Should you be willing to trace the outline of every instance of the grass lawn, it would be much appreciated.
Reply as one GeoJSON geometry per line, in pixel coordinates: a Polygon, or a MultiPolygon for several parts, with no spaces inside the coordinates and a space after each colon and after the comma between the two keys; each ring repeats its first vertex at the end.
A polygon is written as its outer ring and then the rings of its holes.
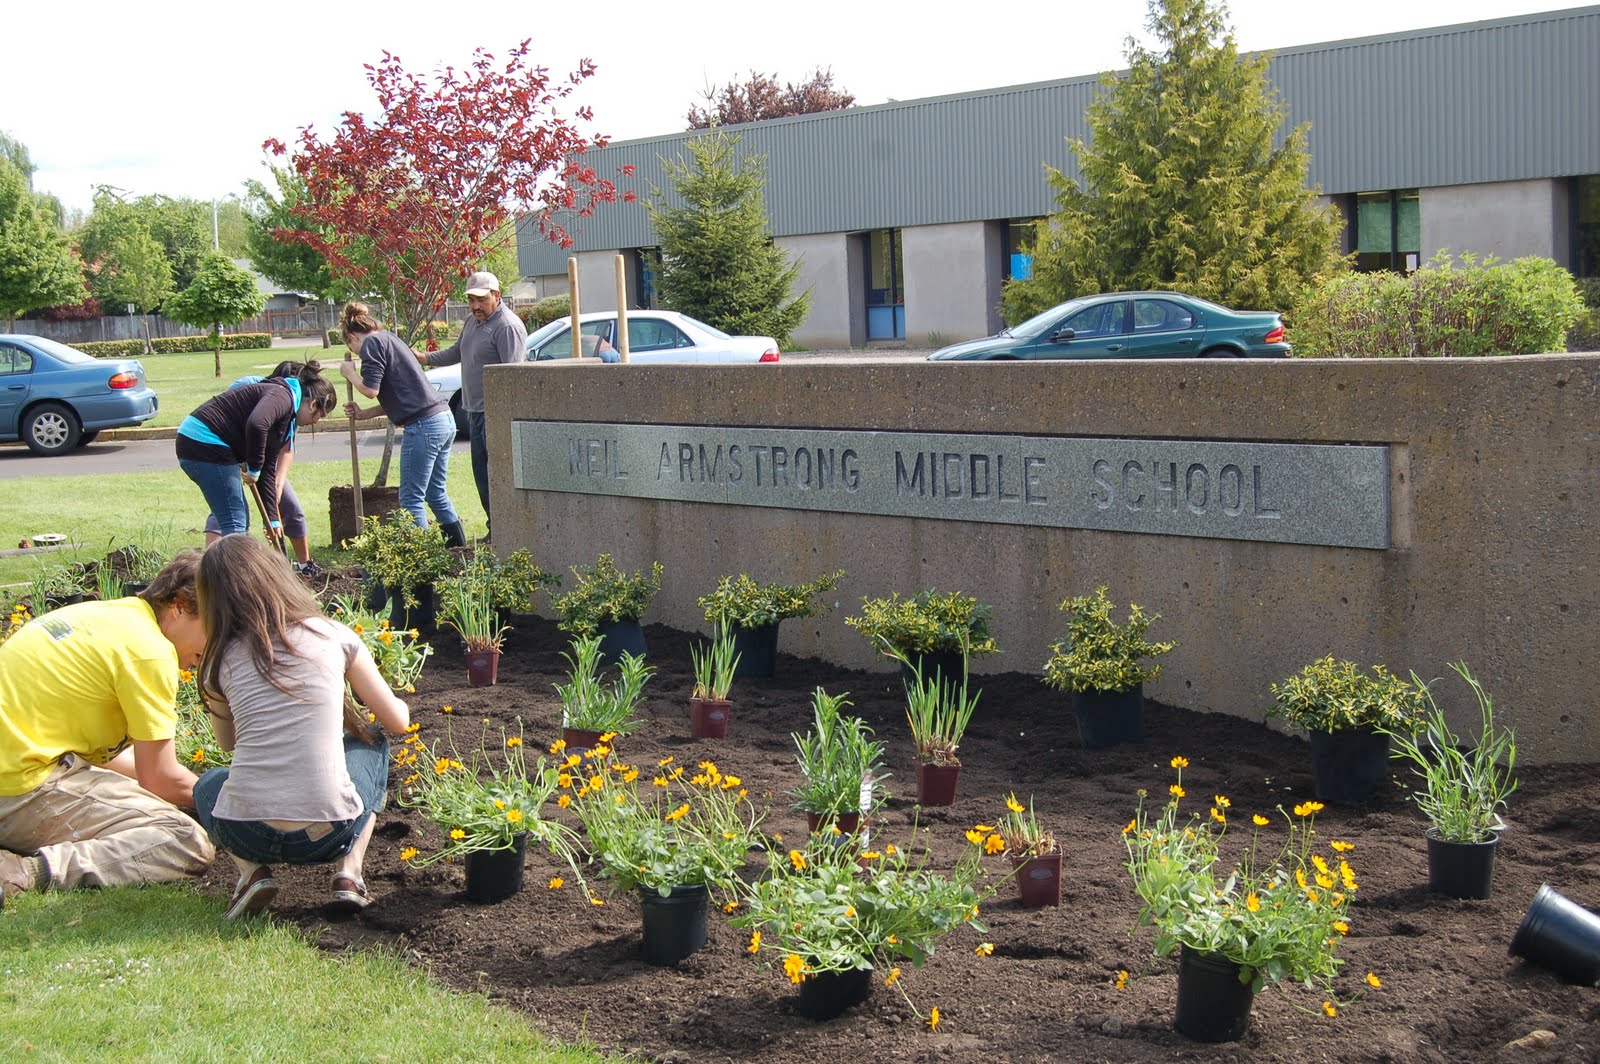
{"type": "MultiPolygon", "coordinates": [[[[0,559],[0,585],[28,583],[43,567],[99,558],[115,547],[128,544],[167,549],[203,545],[202,531],[208,510],[197,487],[175,465],[170,471],[75,477],[25,477],[5,482],[5,505],[0,508],[0,543],[12,547],[25,536],[43,532],[65,533],[78,550],[0,559]]],[[[330,546],[329,487],[350,484],[350,461],[295,462],[290,479],[306,509],[313,554],[322,563],[340,562],[346,554],[330,546]]],[[[448,492],[470,534],[482,535],[486,520],[473,483],[470,463],[462,453],[452,457],[448,492]]],[[[371,483],[379,460],[373,458],[362,461],[363,482],[371,483]]],[[[390,484],[398,483],[398,449],[390,467],[390,484]]],[[[259,534],[258,523],[252,514],[252,531],[259,534]]]]}
{"type": "Polygon", "coordinates": [[[344,357],[345,348],[325,348],[314,342],[304,346],[222,352],[222,377],[215,377],[214,356],[211,351],[139,356],[151,388],[156,391],[159,401],[158,416],[144,423],[145,427],[176,427],[194,409],[243,375],[264,375],[281,361],[318,359],[324,363],[326,376],[337,386],[341,385],[334,365],[344,357]]]}
{"type": "Polygon", "coordinates": [[[0,913],[0,1060],[49,1062],[206,1061],[530,1061],[545,1064],[595,1064],[606,1059],[589,1049],[565,1047],[546,1041],[524,1018],[481,997],[449,991],[395,956],[360,950],[336,957],[318,950],[297,928],[264,918],[241,925],[220,921],[222,901],[180,886],[18,895],[0,913]]]}

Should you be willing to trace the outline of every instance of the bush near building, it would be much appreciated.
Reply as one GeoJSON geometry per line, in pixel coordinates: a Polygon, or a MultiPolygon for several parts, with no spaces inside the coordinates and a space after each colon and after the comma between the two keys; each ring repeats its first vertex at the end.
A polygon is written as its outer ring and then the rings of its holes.
{"type": "Polygon", "coordinates": [[[1569,330],[1566,341],[1567,351],[1600,352],[1600,277],[1580,278],[1577,283],[1586,308],[1585,312],[1569,330]]]}
{"type": "Polygon", "coordinates": [[[1541,353],[1565,351],[1569,330],[1586,314],[1583,299],[1571,274],[1549,258],[1527,257],[1505,263],[1464,254],[1458,263],[1444,250],[1410,276],[1386,271],[1340,275],[1308,289],[1289,317],[1296,357],[1460,357],[1541,353]]]}

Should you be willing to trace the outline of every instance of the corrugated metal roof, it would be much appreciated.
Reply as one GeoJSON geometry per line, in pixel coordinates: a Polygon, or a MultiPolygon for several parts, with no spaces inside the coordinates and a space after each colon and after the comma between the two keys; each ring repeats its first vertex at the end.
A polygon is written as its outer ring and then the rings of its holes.
{"type": "MultiPolygon", "coordinates": [[[[1272,60],[1268,75],[1288,108],[1284,130],[1309,121],[1310,182],[1331,193],[1477,183],[1600,173],[1600,5],[1582,8],[1283,49],[1272,60]]],[[[727,127],[743,137],[742,152],[766,157],[766,200],[776,236],[1037,216],[1053,206],[1043,167],[1078,173],[1065,141],[1088,136],[1085,113],[1101,78],[1100,74],[727,127]]],[[[670,190],[660,159],[686,156],[687,132],[619,143],[590,154],[597,171],[609,175],[632,163],[637,174],[619,181],[646,196],[652,184],[670,190]]],[[[574,229],[578,250],[651,246],[657,242],[642,204],[604,205],[574,229]]],[[[563,273],[567,250],[524,238],[519,262],[524,274],[563,273]]]]}

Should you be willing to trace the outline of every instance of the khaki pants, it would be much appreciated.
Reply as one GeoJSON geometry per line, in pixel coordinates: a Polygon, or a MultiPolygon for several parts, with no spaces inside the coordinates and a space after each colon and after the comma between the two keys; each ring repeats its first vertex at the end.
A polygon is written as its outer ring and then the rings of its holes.
{"type": "Polygon", "coordinates": [[[205,872],[214,858],[214,849],[203,827],[174,806],[140,787],[136,781],[68,755],[39,788],[17,796],[0,796],[0,846],[22,854],[38,853],[47,862],[52,889],[69,889],[79,886],[107,887],[176,881],[205,872]]]}

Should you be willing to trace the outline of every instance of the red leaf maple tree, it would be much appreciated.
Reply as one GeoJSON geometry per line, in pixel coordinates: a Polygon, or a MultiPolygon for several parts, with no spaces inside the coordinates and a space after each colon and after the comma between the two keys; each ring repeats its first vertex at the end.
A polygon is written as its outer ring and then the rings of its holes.
{"type": "MultiPolygon", "coordinates": [[[[617,187],[586,162],[586,151],[606,145],[605,136],[588,136],[556,107],[596,70],[591,60],[581,60],[578,70],[558,80],[528,59],[531,40],[523,40],[502,63],[480,47],[464,71],[448,66],[429,77],[406,72],[399,57],[385,51],[379,64],[364,64],[383,113],[373,121],[348,110],[331,139],[324,141],[312,126],[302,127],[289,164],[306,185],[307,198],[292,211],[299,227],[276,230],[278,238],[311,246],[326,258],[334,272],[357,289],[390,296],[396,334],[410,343],[463,279],[492,250],[505,222],[514,216],[563,248],[571,246],[570,219],[591,217],[598,204],[617,200],[617,187]]],[[[263,147],[278,157],[290,151],[284,142],[270,138],[263,147]]],[[[573,118],[591,123],[592,110],[580,106],[573,118]]],[[[637,194],[627,191],[622,200],[633,203],[637,194]]]]}

